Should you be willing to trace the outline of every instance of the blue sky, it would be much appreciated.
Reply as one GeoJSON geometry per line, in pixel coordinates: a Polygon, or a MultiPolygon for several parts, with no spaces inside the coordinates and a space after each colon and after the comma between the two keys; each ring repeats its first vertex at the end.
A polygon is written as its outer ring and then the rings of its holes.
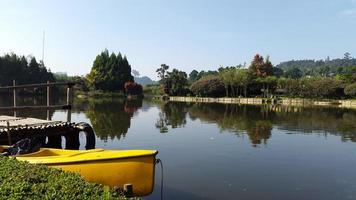
{"type": "Polygon", "coordinates": [[[133,69],[138,70],[141,74],[156,78],[155,69],[165,62],[172,68],[176,68],[189,72],[193,69],[202,70],[215,69],[220,66],[243,64],[245,62],[249,63],[254,54],[270,55],[273,64],[292,59],[323,59],[329,56],[333,58],[342,57],[345,52],[350,52],[355,58],[356,54],[356,0],[219,0],[100,0],[72,0],[50,1],[28,0],[24,1],[14,0],[0,0],[0,54],[11,52],[27,55],[33,55],[40,59],[42,54],[42,32],[46,31],[45,54],[45,63],[54,72],[67,72],[71,75],[84,75],[89,72],[96,55],[106,48],[110,51],[121,52],[126,55],[133,69]]]}

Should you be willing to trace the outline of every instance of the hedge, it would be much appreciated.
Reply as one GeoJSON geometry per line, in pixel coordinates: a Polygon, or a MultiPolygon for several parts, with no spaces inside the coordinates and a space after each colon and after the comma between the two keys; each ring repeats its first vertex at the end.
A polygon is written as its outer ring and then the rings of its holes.
{"type": "Polygon", "coordinates": [[[0,199],[16,200],[19,199],[60,199],[67,200],[116,199],[125,199],[119,192],[104,186],[87,182],[82,179],[79,174],[71,173],[41,165],[35,165],[24,162],[17,161],[16,159],[2,156],[0,156],[0,199]]]}
{"type": "Polygon", "coordinates": [[[352,97],[356,97],[356,83],[352,83],[354,84],[351,84],[345,87],[344,91],[346,95],[348,95],[352,97]]]}

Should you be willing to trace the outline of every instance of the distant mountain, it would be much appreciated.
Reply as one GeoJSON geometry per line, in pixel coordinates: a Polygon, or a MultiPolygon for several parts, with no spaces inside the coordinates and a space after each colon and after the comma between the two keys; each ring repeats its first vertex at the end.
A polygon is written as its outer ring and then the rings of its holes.
{"type": "Polygon", "coordinates": [[[150,78],[146,76],[138,77],[135,76],[134,78],[135,82],[136,82],[144,86],[145,85],[147,85],[157,83],[151,79],[150,78]]]}

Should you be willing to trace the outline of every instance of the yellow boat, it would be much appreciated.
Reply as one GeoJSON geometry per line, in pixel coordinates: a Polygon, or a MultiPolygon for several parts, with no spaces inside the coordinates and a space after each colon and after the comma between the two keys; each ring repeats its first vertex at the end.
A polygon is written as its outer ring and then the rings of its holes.
{"type": "Polygon", "coordinates": [[[153,150],[106,150],[102,149],[84,150],[68,150],[56,149],[42,148],[38,151],[33,153],[15,156],[17,160],[24,161],[35,164],[41,164],[61,169],[67,171],[79,173],[86,181],[99,183],[113,187],[123,188],[125,184],[132,184],[132,192],[134,196],[144,196],[152,193],[154,185],[155,167],[157,151],[153,150]]]}

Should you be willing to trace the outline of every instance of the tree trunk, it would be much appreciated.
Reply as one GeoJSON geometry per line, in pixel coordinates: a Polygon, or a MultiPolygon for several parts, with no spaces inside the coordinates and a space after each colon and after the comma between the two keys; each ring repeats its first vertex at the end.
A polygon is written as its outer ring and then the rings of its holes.
{"type": "Polygon", "coordinates": [[[227,97],[229,96],[228,88],[229,87],[225,85],[226,98],[227,97]]]}
{"type": "Polygon", "coordinates": [[[234,97],[235,96],[235,92],[233,86],[234,85],[230,85],[231,93],[231,97],[234,97]]]}

